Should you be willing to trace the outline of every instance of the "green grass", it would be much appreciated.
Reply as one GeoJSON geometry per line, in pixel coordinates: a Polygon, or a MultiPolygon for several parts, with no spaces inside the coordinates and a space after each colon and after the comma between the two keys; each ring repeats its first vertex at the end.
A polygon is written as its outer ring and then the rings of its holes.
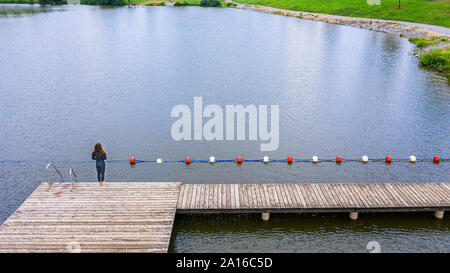
{"type": "Polygon", "coordinates": [[[434,69],[442,73],[446,76],[449,81],[450,79],[450,47],[446,47],[448,48],[438,49],[434,49],[424,53],[420,55],[419,60],[419,61],[422,66],[434,69]]]}
{"type": "Polygon", "coordinates": [[[178,0],[180,1],[175,1],[175,6],[199,6],[200,4],[200,0],[178,0]]]}
{"type": "Polygon", "coordinates": [[[409,41],[417,45],[417,47],[421,48],[428,47],[426,46],[437,44],[441,42],[447,42],[449,41],[445,38],[433,38],[431,39],[427,38],[416,37],[412,38],[409,38],[409,41]]]}
{"type": "Polygon", "coordinates": [[[289,10],[310,12],[339,15],[345,16],[394,20],[416,22],[450,27],[450,0],[401,0],[401,9],[398,8],[398,0],[380,0],[382,5],[368,5],[366,0],[235,0],[235,2],[266,6],[289,10]]]}

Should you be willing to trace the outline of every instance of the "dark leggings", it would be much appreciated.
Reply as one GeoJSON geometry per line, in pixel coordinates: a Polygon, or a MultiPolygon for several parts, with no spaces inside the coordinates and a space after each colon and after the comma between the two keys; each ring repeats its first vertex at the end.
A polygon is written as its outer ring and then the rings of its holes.
{"type": "Polygon", "coordinates": [[[105,175],[105,166],[104,164],[102,165],[96,165],[97,173],[97,178],[99,182],[102,181],[104,181],[105,175]]]}

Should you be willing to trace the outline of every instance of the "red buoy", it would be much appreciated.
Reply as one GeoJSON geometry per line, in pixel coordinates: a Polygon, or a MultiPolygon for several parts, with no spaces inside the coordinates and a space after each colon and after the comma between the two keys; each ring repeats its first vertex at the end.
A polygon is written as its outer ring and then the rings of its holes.
{"type": "Polygon", "coordinates": [[[341,156],[337,156],[336,158],[336,162],[339,163],[343,162],[342,161],[342,157],[341,156]]]}
{"type": "Polygon", "coordinates": [[[135,157],[131,156],[133,157],[130,157],[130,164],[135,164],[135,157]]]}
{"type": "Polygon", "coordinates": [[[241,162],[242,164],[242,157],[241,156],[237,156],[236,161],[236,162],[240,164],[241,162]]]}
{"type": "Polygon", "coordinates": [[[433,158],[433,162],[438,163],[440,161],[440,157],[438,156],[434,156],[433,158]]]}
{"type": "Polygon", "coordinates": [[[390,156],[386,156],[386,161],[387,163],[391,163],[392,161],[392,157],[390,156]]]}
{"type": "Polygon", "coordinates": [[[191,160],[189,156],[187,156],[185,160],[186,165],[187,164],[190,164],[191,160]]]}
{"type": "Polygon", "coordinates": [[[290,165],[293,161],[293,157],[292,156],[288,156],[287,161],[290,165]]]}

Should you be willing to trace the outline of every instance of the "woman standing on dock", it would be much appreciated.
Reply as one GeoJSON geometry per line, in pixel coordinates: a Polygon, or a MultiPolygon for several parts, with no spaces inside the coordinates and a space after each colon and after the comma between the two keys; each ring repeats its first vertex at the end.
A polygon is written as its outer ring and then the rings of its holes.
{"type": "Polygon", "coordinates": [[[104,183],[105,167],[106,153],[103,149],[101,143],[96,143],[94,149],[92,153],[92,159],[97,161],[96,162],[97,177],[100,186],[103,186],[105,182],[104,183]]]}

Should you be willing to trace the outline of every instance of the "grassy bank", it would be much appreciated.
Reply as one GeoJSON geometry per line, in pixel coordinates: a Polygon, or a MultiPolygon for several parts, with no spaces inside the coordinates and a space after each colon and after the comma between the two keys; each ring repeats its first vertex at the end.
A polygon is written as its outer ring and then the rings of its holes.
{"type": "Polygon", "coordinates": [[[375,2],[375,0],[283,0],[236,0],[234,1],[243,4],[247,3],[249,4],[266,6],[289,10],[311,12],[356,17],[370,18],[416,22],[450,27],[450,17],[449,13],[450,7],[450,0],[436,0],[432,1],[426,0],[402,0],[400,10],[398,7],[398,0],[380,0],[381,5],[370,5],[366,2],[375,2]]]}
{"type": "Polygon", "coordinates": [[[441,73],[445,75],[450,82],[450,47],[446,47],[448,48],[437,48],[426,52],[420,55],[419,60],[419,61],[422,66],[436,70],[441,73]]]}
{"type": "Polygon", "coordinates": [[[431,39],[419,37],[412,37],[414,38],[409,38],[409,41],[412,43],[416,44],[418,48],[423,48],[431,45],[435,45],[441,43],[445,43],[449,42],[448,39],[444,38],[437,38],[431,39]]]}

